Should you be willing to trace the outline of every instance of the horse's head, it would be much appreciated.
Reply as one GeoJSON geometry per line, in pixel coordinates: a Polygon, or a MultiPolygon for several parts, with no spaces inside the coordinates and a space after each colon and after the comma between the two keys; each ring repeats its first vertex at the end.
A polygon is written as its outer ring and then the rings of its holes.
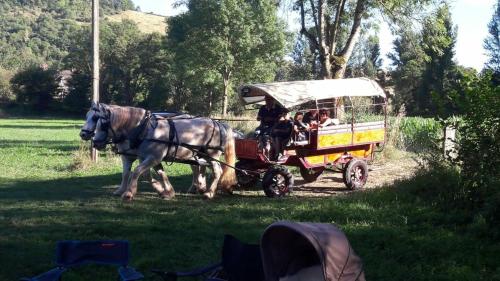
{"type": "Polygon", "coordinates": [[[92,102],[91,108],[89,110],[86,115],[86,121],[84,125],[83,125],[79,134],[82,140],[90,140],[94,134],[95,129],[98,121],[101,116],[101,111],[105,111],[102,105],[98,103],[92,102]]]}
{"type": "Polygon", "coordinates": [[[92,136],[93,147],[99,150],[101,150],[105,148],[111,138],[109,133],[110,129],[110,121],[109,116],[106,118],[99,118],[96,124],[93,137],[92,136]]]}
{"type": "Polygon", "coordinates": [[[96,127],[99,119],[101,118],[105,118],[109,119],[110,111],[110,106],[105,104],[92,102],[91,108],[89,110],[86,115],[86,122],[82,127],[80,133],[80,137],[84,140],[90,140],[94,136],[96,127]]]}

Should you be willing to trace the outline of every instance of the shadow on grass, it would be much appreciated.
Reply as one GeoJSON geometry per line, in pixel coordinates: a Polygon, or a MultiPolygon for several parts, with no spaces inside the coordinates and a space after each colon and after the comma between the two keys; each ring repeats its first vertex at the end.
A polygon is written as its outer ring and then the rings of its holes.
{"type": "Polygon", "coordinates": [[[8,180],[4,182],[5,187],[0,189],[0,201],[5,200],[12,200],[16,201],[21,200],[46,201],[55,201],[77,199],[90,199],[95,197],[104,195],[107,190],[101,187],[106,186],[120,184],[121,174],[114,174],[112,175],[87,176],[81,177],[61,178],[53,180],[30,181],[16,180],[8,180]]]}
{"type": "Polygon", "coordinates": [[[0,142],[0,148],[17,148],[21,147],[26,146],[36,149],[36,148],[51,149],[62,151],[72,151],[78,148],[78,141],[72,141],[50,140],[52,141],[46,140],[13,140],[5,139],[0,142]]]}
{"type": "MultiPolygon", "coordinates": [[[[120,182],[119,174],[102,176],[78,177],[48,181],[28,182],[10,182],[7,187],[0,189],[1,216],[0,225],[1,264],[10,271],[0,272],[0,280],[14,280],[21,276],[31,276],[50,268],[56,241],[66,239],[126,239],[131,242],[132,258],[130,263],[144,273],[153,268],[181,270],[209,263],[219,259],[223,236],[227,232],[247,242],[258,243],[260,236],[266,227],[274,221],[281,220],[335,223],[345,231],[355,250],[363,259],[368,280],[495,280],[500,270],[497,264],[498,242],[492,241],[471,230],[465,225],[457,223],[458,214],[450,213],[417,198],[401,188],[387,188],[371,191],[357,192],[349,196],[332,196],[320,198],[297,198],[293,197],[270,199],[263,196],[222,195],[210,201],[202,200],[202,196],[184,194],[191,181],[191,175],[171,176],[171,181],[178,193],[175,199],[168,201],[158,199],[147,184],[141,183],[138,194],[132,203],[124,203],[118,198],[110,196],[111,188],[120,182]]],[[[70,280],[104,280],[114,273],[102,274],[100,270],[87,272],[70,280]]]]}

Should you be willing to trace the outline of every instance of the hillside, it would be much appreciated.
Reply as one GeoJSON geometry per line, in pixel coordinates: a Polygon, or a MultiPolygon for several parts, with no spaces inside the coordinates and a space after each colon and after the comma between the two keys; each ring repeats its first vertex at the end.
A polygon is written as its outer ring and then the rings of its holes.
{"type": "MultiPolygon", "coordinates": [[[[59,1],[47,0],[1,0],[0,5],[0,68],[13,70],[25,68],[31,65],[52,64],[60,62],[67,54],[72,44],[72,37],[82,26],[90,23],[91,13],[91,6],[89,1],[85,0],[59,1]]],[[[131,0],[100,0],[101,11],[102,15],[112,15],[135,8],[131,0]]]]}
{"type": "Polygon", "coordinates": [[[158,15],[148,13],[144,13],[135,11],[128,10],[117,14],[106,16],[105,18],[112,22],[120,22],[124,20],[130,20],[136,23],[140,31],[146,33],[152,33],[156,32],[164,35],[167,26],[165,21],[166,17],[158,15]]]}

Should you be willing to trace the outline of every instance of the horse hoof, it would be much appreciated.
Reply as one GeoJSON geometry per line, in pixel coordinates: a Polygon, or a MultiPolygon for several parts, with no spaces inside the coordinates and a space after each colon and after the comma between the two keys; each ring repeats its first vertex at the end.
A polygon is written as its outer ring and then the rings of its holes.
{"type": "Polygon", "coordinates": [[[166,200],[170,200],[174,198],[175,196],[175,192],[171,191],[173,192],[163,191],[160,195],[161,199],[166,200]]]}
{"type": "Polygon", "coordinates": [[[203,198],[206,200],[209,200],[213,198],[214,196],[215,195],[211,192],[207,192],[203,194],[203,198]]]}
{"type": "Polygon", "coordinates": [[[125,201],[132,201],[133,197],[132,193],[129,191],[127,192],[126,192],[122,195],[122,199],[125,201]]]}

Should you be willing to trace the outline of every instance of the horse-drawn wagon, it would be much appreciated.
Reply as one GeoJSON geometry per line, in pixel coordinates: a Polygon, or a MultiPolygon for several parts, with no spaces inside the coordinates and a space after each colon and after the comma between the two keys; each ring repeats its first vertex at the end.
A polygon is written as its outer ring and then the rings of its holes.
{"type": "Polygon", "coordinates": [[[266,97],[273,99],[277,105],[289,112],[312,114],[313,120],[305,133],[291,130],[289,142],[285,145],[282,158],[277,160],[270,156],[265,143],[268,138],[256,135],[236,140],[237,176],[239,185],[244,187],[254,185],[260,178],[266,195],[270,197],[282,196],[289,192],[293,185],[293,176],[286,166],[298,167],[305,182],[313,182],[328,168],[336,167],[342,171],[344,184],[350,189],[360,189],[365,185],[368,175],[367,161],[371,160],[376,149],[384,144],[386,136],[387,106],[385,93],[376,82],[363,78],[348,79],[285,82],[245,85],[239,88],[239,96],[247,108],[263,104],[266,97]],[[334,117],[329,126],[321,126],[319,116],[315,115],[319,110],[334,117]]]}

